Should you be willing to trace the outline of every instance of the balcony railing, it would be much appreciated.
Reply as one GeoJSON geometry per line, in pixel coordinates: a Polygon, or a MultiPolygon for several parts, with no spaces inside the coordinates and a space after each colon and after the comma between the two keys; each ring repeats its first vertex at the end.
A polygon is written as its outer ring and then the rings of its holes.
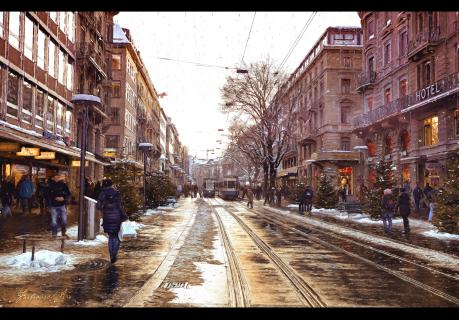
{"type": "Polygon", "coordinates": [[[408,105],[409,96],[405,96],[386,104],[381,106],[366,113],[353,118],[352,123],[353,128],[365,127],[366,126],[399,113],[400,111],[408,105]]]}
{"type": "Polygon", "coordinates": [[[436,27],[429,30],[416,34],[415,38],[408,42],[408,57],[412,57],[418,53],[427,46],[430,45],[434,46],[438,44],[438,43],[441,38],[440,33],[440,27],[436,27]]]}
{"type": "Polygon", "coordinates": [[[358,90],[363,88],[374,84],[376,80],[376,72],[372,71],[368,71],[370,72],[363,72],[358,75],[358,83],[357,88],[358,90]]]}
{"type": "Polygon", "coordinates": [[[90,62],[91,62],[95,65],[96,69],[101,72],[105,79],[107,77],[106,74],[106,64],[104,56],[102,52],[96,49],[96,47],[94,43],[90,42],[79,42],[77,48],[77,54],[84,58],[88,58],[90,62]]]}

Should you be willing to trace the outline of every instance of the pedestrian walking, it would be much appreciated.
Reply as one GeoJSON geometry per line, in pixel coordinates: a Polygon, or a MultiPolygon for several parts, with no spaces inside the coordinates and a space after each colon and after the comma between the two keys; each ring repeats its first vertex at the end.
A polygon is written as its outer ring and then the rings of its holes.
{"type": "Polygon", "coordinates": [[[304,211],[305,207],[305,198],[304,191],[305,193],[305,188],[303,183],[300,183],[297,190],[297,195],[296,197],[298,201],[299,205],[299,212],[301,215],[304,211]]]}
{"type": "Polygon", "coordinates": [[[404,226],[404,230],[405,234],[409,233],[410,231],[408,216],[411,214],[410,202],[410,198],[406,188],[402,188],[398,200],[398,205],[400,216],[402,217],[404,226]]]}
{"type": "Polygon", "coordinates": [[[412,192],[415,204],[415,209],[418,214],[420,211],[420,203],[423,196],[423,192],[418,183],[417,183],[415,188],[413,190],[413,192],[412,192]]]}
{"type": "Polygon", "coordinates": [[[253,208],[254,193],[250,187],[248,188],[247,189],[247,193],[246,191],[248,201],[247,206],[247,207],[252,208],[253,208]]]}
{"type": "Polygon", "coordinates": [[[312,205],[314,193],[311,186],[307,185],[305,190],[304,192],[304,196],[306,208],[306,212],[309,214],[311,214],[312,210],[312,205]]]}
{"type": "Polygon", "coordinates": [[[282,196],[283,192],[282,193],[282,189],[280,186],[274,191],[276,192],[277,206],[280,207],[281,207],[282,200],[282,196]]]}
{"type": "Polygon", "coordinates": [[[24,174],[21,178],[20,182],[18,183],[17,192],[22,211],[24,215],[31,214],[32,204],[32,198],[35,192],[35,188],[32,182],[28,176],[24,174]]]}
{"type": "Polygon", "coordinates": [[[111,179],[104,179],[102,183],[102,190],[97,200],[97,208],[102,211],[103,219],[103,223],[102,225],[105,233],[109,235],[108,247],[110,256],[110,262],[115,264],[120,246],[120,240],[118,236],[122,222],[128,219],[124,209],[120,192],[113,187],[113,183],[111,179]]]}
{"type": "Polygon", "coordinates": [[[387,234],[391,234],[392,232],[392,220],[396,203],[393,197],[392,190],[390,189],[384,189],[384,194],[382,198],[381,205],[383,212],[382,218],[383,220],[384,230],[387,234]]]}
{"type": "Polygon", "coordinates": [[[13,203],[13,199],[15,192],[14,184],[13,184],[11,175],[10,176],[6,178],[1,187],[1,191],[0,192],[1,196],[2,210],[2,215],[5,219],[12,216],[11,207],[13,203]]]}
{"type": "Polygon", "coordinates": [[[265,198],[264,200],[264,204],[262,205],[266,205],[266,203],[270,204],[271,202],[271,189],[268,187],[267,186],[264,197],[265,198]]]}
{"type": "Polygon", "coordinates": [[[261,199],[262,189],[260,185],[258,185],[255,191],[257,201],[258,200],[260,200],[261,199]]]}
{"type": "Polygon", "coordinates": [[[57,236],[58,218],[60,218],[62,236],[66,235],[67,218],[67,214],[66,205],[69,203],[71,194],[67,185],[65,182],[65,176],[62,174],[56,173],[53,177],[52,181],[48,187],[48,198],[47,202],[49,206],[51,214],[51,226],[52,236],[57,236]]]}
{"type": "Polygon", "coordinates": [[[435,208],[435,204],[434,202],[436,198],[436,194],[433,192],[431,192],[429,199],[428,197],[429,204],[428,209],[429,207],[428,220],[430,223],[432,220],[435,208]]]}

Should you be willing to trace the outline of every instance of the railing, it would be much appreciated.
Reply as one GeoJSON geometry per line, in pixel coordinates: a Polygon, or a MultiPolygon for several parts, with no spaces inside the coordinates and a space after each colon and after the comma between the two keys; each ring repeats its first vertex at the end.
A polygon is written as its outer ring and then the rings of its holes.
{"type": "Polygon", "coordinates": [[[106,64],[105,59],[103,53],[97,50],[95,44],[91,42],[79,42],[77,48],[77,54],[82,56],[83,57],[90,57],[92,58],[94,63],[105,73],[106,73],[106,64]]]}
{"type": "Polygon", "coordinates": [[[427,44],[436,44],[440,39],[440,27],[436,27],[426,31],[419,33],[417,33],[414,39],[409,41],[408,46],[408,55],[411,56],[417,53],[419,49],[423,47],[427,44]]]}
{"type": "Polygon", "coordinates": [[[389,103],[372,110],[366,113],[353,118],[352,123],[353,128],[357,128],[366,126],[370,124],[381,120],[385,118],[389,117],[398,113],[404,108],[408,105],[409,96],[405,96],[400,98],[389,103]]]}
{"type": "Polygon", "coordinates": [[[363,72],[358,75],[358,88],[360,88],[369,85],[374,84],[376,80],[376,72],[372,71],[368,71],[370,72],[363,72]]]}

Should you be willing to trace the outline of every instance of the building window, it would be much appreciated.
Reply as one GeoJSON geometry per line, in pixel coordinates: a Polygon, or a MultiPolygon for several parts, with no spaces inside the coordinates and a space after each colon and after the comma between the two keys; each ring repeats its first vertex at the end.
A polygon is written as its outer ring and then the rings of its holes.
{"type": "Polygon", "coordinates": [[[422,82],[421,87],[424,87],[429,86],[432,80],[432,70],[431,61],[426,61],[426,62],[422,64],[422,82]]]}
{"type": "Polygon", "coordinates": [[[459,110],[458,108],[455,112],[455,133],[456,137],[459,137],[459,110]]]}
{"type": "Polygon", "coordinates": [[[320,95],[321,97],[324,93],[324,87],[323,82],[320,82],[319,89],[320,95]]]}
{"type": "Polygon", "coordinates": [[[400,143],[402,151],[407,151],[408,149],[409,144],[410,140],[408,131],[407,130],[403,130],[400,137],[400,143]]]}
{"type": "Polygon", "coordinates": [[[392,89],[388,88],[386,90],[385,88],[384,94],[384,98],[385,104],[389,104],[392,100],[391,90],[392,89]]]}
{"type": "Polygon", "coordinates": [[[55,101],[52,97],[48,96],[48,102],[46,114],[46,129],[47,131],[54,132],[54,122],[55,114],[54,116],[55,106],[55,101]]]}
{"type": "Polygon", "coordinates": [[[399,97],[403,97],[407,95],[407,81],[408,80],[404,79],[399,82],[399,97]]]}
{"type": "Polygon", "coordinates": [[[39,89],[37,89],[36,94],[36,102],[35,107],[36,105],[35,116],[35,126],[41,128],[43,128],[44,107],[45,105],[45,97],[44,92],[39,89]]]}
{"type": "Polygon", "coordinates": [[[8,79],[7,100],[7,115],[17,118],[18,117],[18,113],[19,91],[19,77],[13,73],[9,72],[8,75],[8,79]]]}
{"type": "Polygon", "coordinates": [[[391,43],[389,40],[384,46],[384,65],[387,66],[391,61],[391,43]]]}
{"type": "Polygon", "coordinates": [[[368,19],[367,30],[368,38],[369,40],[374,38],[375,30],[375,24],[373,19],[369,20],[368,19]]]}
{"type": "Polygon", "coordinates": [[[33,60],[34,44],[34,24],[26,15],[25,20],[25,28],[24,37],[25,41],[24,52],[25,56],[31,60],[33,60]]]}
{"type": "Polygon", "coordinates": [[[66,20],[66,12],[60,12],[59,15],[59,28],[65,33],[67,33],[66,20]]]}
{"type": "Polygon", "coordinates": [[[434,117],[428,118],[424,120],[424,145],[433,145],[438,144],[439,140],[438,139],[438,118],[439,117],[435,116],[434,117]]]}
{"type": "Polygon", "coordinates": [[[49,12],[49,15],[52,20],[57,24],[57,12],[49,12]]]}
{"type": "Polygon", "coordinates": [[[41,29],[38,30],[37,49],[37,66],[41,68],[43,70],[45,70],[46,44],[46,39],[45,35],[42,31],[41,29]]]}
{"type": "Polygon", "coordinates": [[[63,134],[63,130],[64,126],[65,118],[64,106],[59,102],[57,103],[56,116],[56,134],[62,136],[63,134]]]}
{"type": "Polygon", "coordinates": [[[341,123],[343,123],[348,124],[349,122],[350,107],[348,106],[341,106],[341,123]]]}
{"type": "Polygon", "coordinates": [[[392,138],[388,135],[387,134],[384,140],[384,155],[388,155],[392,153],[393,151],[393,143],[392,138]]]}
{"type": "Polygon", "coordinates": [[[367,100],[367,110],[370,111],[372,110],[373,104],[373,97],[368,97],[367,100]]]}
{"type": "Polygon", "coordinates": [[[58,77],[58,81],[65,86],[65,70],[67,65],[64,53],[62,50],[59,50],[58,77]]]}
{"type": "Polygon", "coordinates": [[[105,140],[105,146],[108,148],[118,148],[119,144],[119,135],[106,135],[105,140]]]}
{"type": "Polygon", "coordinates": [[[26,81],[23,81],[23,101],[22,108],[21,117],[24,122],[31,123],[32,121],[32,113],[33,93],[33,89],[31,84],[26,81]]]}
{"type": "Polygon", "coordinates": [[[111,124],[118,125],[120,124],[120,117],[119,108],[111,108],[110,114],[110,118],[111,124]]]}
{"type": "Polygon", "coordinates": [[[70,109],[67,109],[66,113],[65,111],[65,132],[68,136],[70,134],[72,130],[71,128],[73,115],[71,110],[70,109]]]}
{"type": "Polygon", "coordinates": [[[376,150],[375,146],[376,147],[374,142],[370,140],[367,140],[366,144],[368,148],[368,156],[370,157],[374,157],[376,154],[376,150]]]}
{"type": "Polygon", "coordinates": [[[4,12],[2,11],[0,11],[0,38],[4,38],[4,12]]]}
{"type": "MultiPolygon", "coordinates": [[[[121,85],[120,81],[112,81],[112,97],[115,98],[119,98],[121,95],[121,85]]],[[[130,99],[128,96],[127,100],[130,101],[130,99]]],[[[128,89],[127,87],[126,89],[128,89]]]]}
{"type": "Polygon", "coordinates": [[[345,94],[349,94],[350,92],[350,86],[351,82],[350,79],[341,79],[341,93],[345,94]]]}
{"type": "Polygon", "coordinates": [[[52,40],[50,39],[48,43],[48,50],[49,48],[48,55],[48,73],[54,78],[56,78],[55,62],[56,50],[56,46],[52,40]]]}
{"type": "Polygon", "coordinates": [[[75,23],[74,14],[73,12],[69,12],[67,13],[68,21],[67,26],[68,26],[67,30],[67,34],[70,41],[73,42],[74,42],[75,38],[75,23]]]}
{"type": "Polygon", "coordinates": [[[112,54],[112,69],[115,70],[121,70],[121,55],[116,54],[112,54]]]}
{"type": "Polygon", "coordinates": [[[406,55],[407,54],[408,36],[408,32],[405,30],[399,34],[399,56],[402,57],[406,55]]]}
{"type": "Polygon", "coordinates": [[[20,12],[10,12],[9,15],[9,36],[8,38],[9,44],[19,50],[20,48],[20,12]]]}
{"type": "Polygon", "coordinates": [[[350,138],[348,137],[341,137],[341,150],[344,151],[350,151],[350,138]]]}
{"type": "Polygon", "coordinates": [[[67,89],[71,91],[73,90],[73,66],[71,62],[69,60],[67,63],[67,89]]]}
{"type": "Polygon", "coordinates": [[[352,67],[352,58],[350,57],[344,57],[343,60],[343,66],[346,67],[352,67]]]}

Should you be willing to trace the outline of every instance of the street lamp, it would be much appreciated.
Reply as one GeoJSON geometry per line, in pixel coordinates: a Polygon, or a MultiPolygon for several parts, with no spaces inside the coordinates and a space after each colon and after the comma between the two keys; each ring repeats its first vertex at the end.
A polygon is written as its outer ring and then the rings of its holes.
{"type": "Polygon", "coordinates": [[[144,213],[146,209],[146,175],[147,169],[146,171],[147,157],[147,153],[153,151],[154,149],[154,145],[150,143],[146,142],[148,143],[139,143],[138,149],[144,153],[144,168],[143,187],[143,209],[144,213]]]}
{"type": "Polygon", "coordinates": [[[80,184],[79,205],[78,228],[78,241],[83,240],[84,236],[84,205],[85,183],[85,167],[86,159],[85,161],[87,146],[87,139],[89,106],[101,106],[101,100],[98,96],[83,94],[77,94],[72,97],[71,101],[75,106],[80,105],[83,109],[81,140],[81,144],[80,146],[81,150],[80,155],[80,184]]]}

